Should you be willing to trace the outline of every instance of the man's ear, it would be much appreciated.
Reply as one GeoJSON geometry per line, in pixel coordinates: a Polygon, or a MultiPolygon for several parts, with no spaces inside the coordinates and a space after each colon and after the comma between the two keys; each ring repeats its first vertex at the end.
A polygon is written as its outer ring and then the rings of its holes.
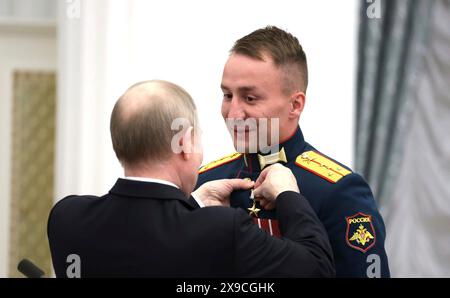
{"type": "Polygon", "coordinates": [[[291,95],[291,101],[290,105],[289,118],[299,118],[303,110],[305,105],[306,97],[305,93],[301,91],[297,91],[291,95]]]}
{"type": "Polygon", "coordinates": [[[193,152],[194,152],[194,144],[193,131],[193,127],[191,126],[187,129],[186,129],[179,140],[179,145],[182,149],[181,153],[183,158],[186,160],[188,160],[193,152]]]}

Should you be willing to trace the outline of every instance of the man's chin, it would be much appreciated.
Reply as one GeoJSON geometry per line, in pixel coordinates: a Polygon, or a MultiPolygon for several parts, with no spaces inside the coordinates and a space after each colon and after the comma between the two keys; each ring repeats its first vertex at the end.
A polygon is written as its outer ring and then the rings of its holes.
{"type": "Polygon", "coordinates": [[[274,145],[267,145],[261,148],[258,143],[252,144],[246,141],[237,142],[235,139],[233,142],[236,152],[245,154],[258,153],[262,152],[263,153],[278,151],[279,147],[279,142],[274,145]]]}
{"type": "Polygon", "coordinates": [[[257,153],[260,148],[259,139],[256,131],[245,131],[245,133],[239,133],[235,131],[231,133],[235,150],[240,153],[257,153]]]}
{"type": "Polygon", "coordinates": [[[238,142],[234,141],[234,147],[236,151],[236,152],[246,154],[253,153],[257,153],[258,149],[256,146],[251,146],[250,147],[249,142],[238,142]]]}

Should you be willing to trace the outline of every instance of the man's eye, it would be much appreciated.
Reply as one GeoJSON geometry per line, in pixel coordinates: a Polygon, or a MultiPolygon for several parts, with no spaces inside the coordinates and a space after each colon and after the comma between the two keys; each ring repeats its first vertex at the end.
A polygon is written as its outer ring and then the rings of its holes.
{"type": "Polygon", "coordinates": [[[232,95],[230,94],[223,94],[223,99],[228,101],[232,99],[232,95]]]}
{"type": "Polygon", "coordinates": [[[252,102],[256,101],[256,98],[251,96],[246,96],[245,98],[247,102],[252,102]]]}

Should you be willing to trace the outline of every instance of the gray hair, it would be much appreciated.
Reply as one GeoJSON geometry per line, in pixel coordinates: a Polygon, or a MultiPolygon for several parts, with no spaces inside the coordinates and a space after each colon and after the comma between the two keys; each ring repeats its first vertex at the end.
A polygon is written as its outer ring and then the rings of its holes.
{"type": "Polygon", "coordinates": [[[189,93],[179,86],[170,82],[157,80],[151,80],[138,83],[130,87],[119,99],[116,103],[112,112],[110,124],[110,129],[113,147],[117,157],[122,164],[132,166],[149,159],[156,160],[164,160],[171,154],[171,142],[177,131],[172,130],[172,122],[178,118],[183,118],[188,120],[191,126],[196,127],[197,119],[195,103],[189,93]]]}

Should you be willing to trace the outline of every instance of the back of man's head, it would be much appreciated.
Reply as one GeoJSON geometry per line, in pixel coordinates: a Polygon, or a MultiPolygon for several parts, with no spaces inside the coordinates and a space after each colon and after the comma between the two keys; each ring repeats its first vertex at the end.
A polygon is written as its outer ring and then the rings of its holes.
{"type": "Polygon", "coordinates": [[[111,117],[110,128],[113,147],[117,157],[123,166],[135,166],[142,162],[150,160],[159,161],[169,158],[172,153],[171,144],[172,139],[178,131],[172,129],[172,124],[175,119],[180,118],[187,119],[192,127],[197,123],[196,108],[194,102],[190,95],[181,87],[172,83],[165,81],[154,80],[138,83],[132,86],[119,98],[114,107],[111,117]]]}
{"type": "Polygon", "coordinates": [[[264,60],[264,56],[270,57],[276,66],[283,69],[286,75],[286,84],[285,88],[287,93],[291,92],[295,90],[306,92],[308,81],[308,72],[306,55],[297,38],[291,34],[274,26],[268,26],[264,28],[259,29],[237,40],[231,50],[231,53],[239,54],[260,60],[264,60]]]}

